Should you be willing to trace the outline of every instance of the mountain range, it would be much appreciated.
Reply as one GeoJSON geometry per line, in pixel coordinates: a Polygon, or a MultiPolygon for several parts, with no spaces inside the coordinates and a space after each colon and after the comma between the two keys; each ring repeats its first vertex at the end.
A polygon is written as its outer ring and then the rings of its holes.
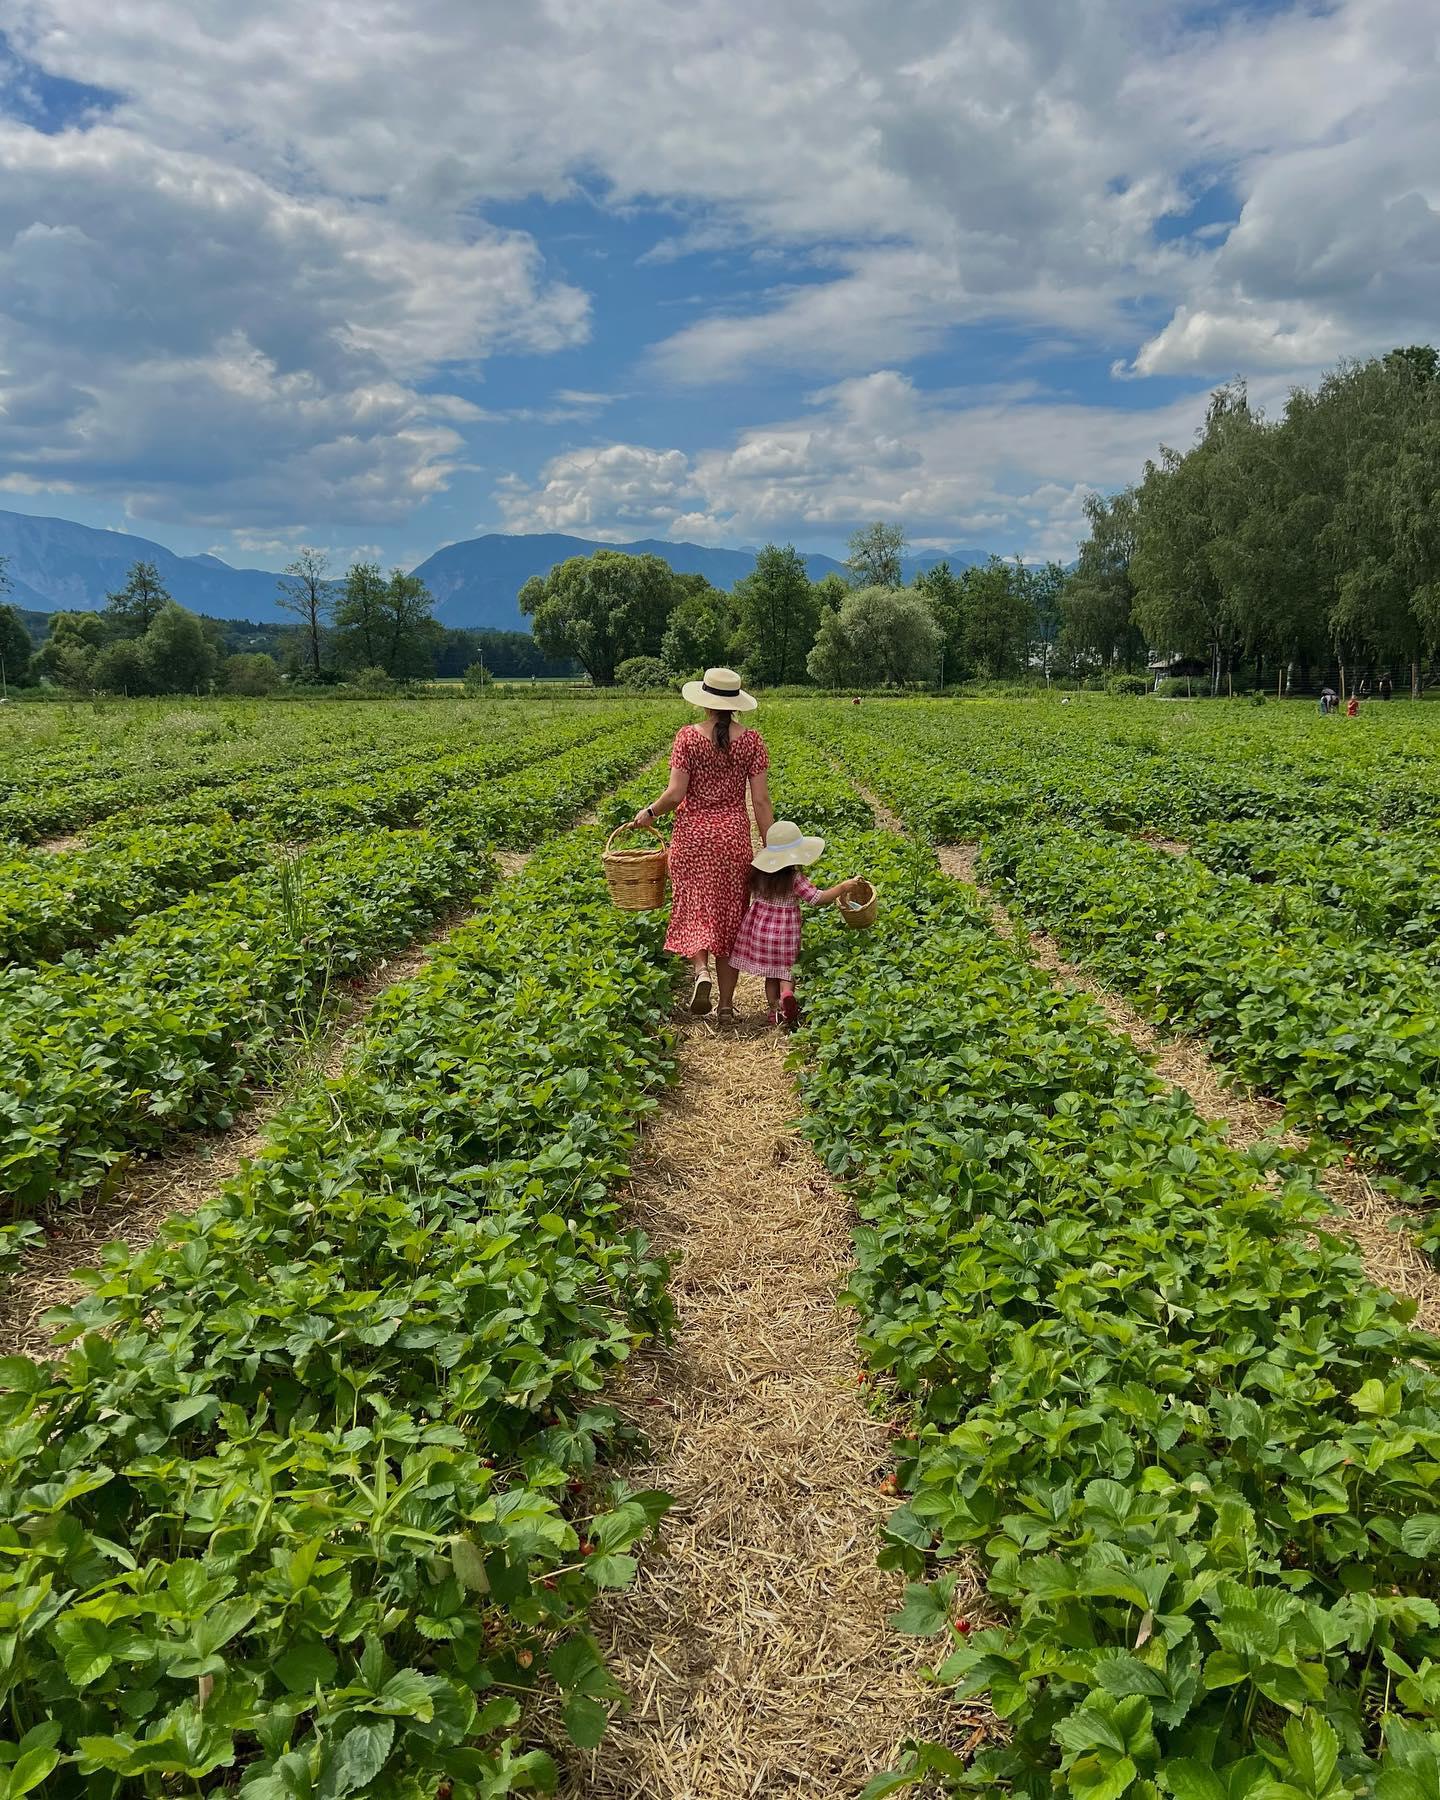
{"type": "MultiPolygon", "coordinates": [[[[273,571],[234,567],[210,554],[183,556],[145,538],[68,521],[0,510],[0,558],[5,559],[13,604],[38,612],[99,610],[109,592],[121,587],[133,562],[153,561],[167,590],[182,606],[218,619],[271,622],[288,617],[277,604],[277,576],[273,571]]],[[[436,617],[446,626],[471,629],[529,630],[529,621],[520,614],[516,596],[526,580],[565,559],[603,549],[661,556],[679,573],[700,573],[716,586],[728,590],[753,569],[755,552],[655,540],[612,545],[561,534],[491,534],[446,545],[415,568],[434,596],[436,617]]],[[[808,553],[804,559],[812,579],[845,572],[843,564],[823,554],[808,553]]],[[[905,580],[941,561],[942,552],[905,559],[905,580]]],[[[966,551],[945,557],[958,569],[984,559],[966,551]]]]}

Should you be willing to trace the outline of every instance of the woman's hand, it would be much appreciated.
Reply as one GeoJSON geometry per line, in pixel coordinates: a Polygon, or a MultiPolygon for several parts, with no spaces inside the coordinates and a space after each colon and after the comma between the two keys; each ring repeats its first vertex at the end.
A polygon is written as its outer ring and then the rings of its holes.
{"type": "Polygon", "coordinates": [[[653,813],[648,806],[638,811],[631,823],[631,829],[638,829],[653,825],[654,821],[653,813]]]}

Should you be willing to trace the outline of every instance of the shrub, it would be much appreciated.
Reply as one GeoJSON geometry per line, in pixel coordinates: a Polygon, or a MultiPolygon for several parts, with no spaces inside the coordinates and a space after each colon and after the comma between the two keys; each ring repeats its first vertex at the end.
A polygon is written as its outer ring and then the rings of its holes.
{"type": "Polygon", "coordinates": [[[1105,689],[1110,696],[1136,698],[1148,695],[1150,684],[1146,677],[1135,674],[1121,673],[1110,676],[1105,689]]]}
{"type": "Polygon", "coordinates": [[[264,697],[273,693],[280,684],[281,676],[279,666],[274,657],[266,653],[237,653],[226,658],[222,670],[223,691],[232,695],[252,697],[264,697]]]}
{"type": "Polygon", "coordinates": [[[494,674],[480,661],[469,663],[463,672],[462,680],[464,692],[468,695],[478,694],[492,687],[495,680],[494,674]]]}
{"type": "Polygon", "coordinates": [[[359,670],[350,677],[348,685],[354,693],[366,697],[381,697],[394,693],[396,684],[386,671],[377,664],[359,670]]]}
{"type": "Polygon", "coordinates": [[[630,689],[647,691],[668,690],[674,685],[674,678],[667,666],[658,658],[650,656],[637,656],[628,659],[619,664],[615,672],[617,681],[622,686],[630,689]]]}

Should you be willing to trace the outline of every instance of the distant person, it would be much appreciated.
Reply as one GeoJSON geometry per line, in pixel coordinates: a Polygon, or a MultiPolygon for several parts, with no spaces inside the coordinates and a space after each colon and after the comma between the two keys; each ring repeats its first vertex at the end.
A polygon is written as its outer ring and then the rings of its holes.
{"type": "Polygon", "coordinates": [[[733,1024],[737,972],[729,957],[739,932],[747,900],[752,844],[746,797],[749,792],[758,831],[764,836],[775,822],[767,780],[768,752],[758,731],[733,728],[736,715],[755,711],[759,702],[742,690],[739,676],[729,669],[712,668],[699,680],[682,685],[682,698],[706,713],[702,723],[683,726],[672,743],[670,783],[654,803],[642,808],[631,823],[641,828],[668,811],[677,813],[668,860],[673,904],[664,948],[689,960],[694,971],[689,1010],[696,1015],[709,1014],[714,999],[710,964],[713,956],[721,1025],[733,1024]]]}
{"type": "Polygon", "coordinates": [[[1384,673],[1381,678],[1379,685],[1379,696],[1384,701],[1388,701],[1392,698],[1393,690],[1393,682],[1389,673],[1384,673]]]}
{"type": "Polygon", "coordinates": [[[1358,716],[1359,710],[1359,699],[1357,695],[1352,692],[1346,704],[1346,716],[1352,718],[1358,716]]]}
{"type": "Polygon", "coordinates": [[[749,879],[750,901],[729,959],[736,969],[764,978],[769,1024],[794,1029],[799,1020],[799,1008],[794,989],[794,977],[801,947],[801,904],[828,905],[862,885],[859,878],[850,878],[823,890],[816,889],[802,871],[824,854],[824,839],[805,837],[792,821],[776,821],[766,835],[765,846],[751,860],[749,879]]]}
{"type": "Polygon", "coordinates": [[[1336,710],[1338,702],[1338,696],[1333,688],[1327,687],[1322,689],[1319,704],[1319,710],[1322,715],[1327,715],[1336,710]]]}

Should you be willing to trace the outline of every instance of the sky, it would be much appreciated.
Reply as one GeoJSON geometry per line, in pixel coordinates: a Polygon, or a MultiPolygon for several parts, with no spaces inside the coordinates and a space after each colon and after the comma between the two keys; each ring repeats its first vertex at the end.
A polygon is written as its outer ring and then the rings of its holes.
{"type": "Polygon", "coordinates": [[[559,531],[617,542],[642,537],[839,551],[855,527],[878,517],[903,524],[913,545],[1069,559],[1082,532],[1084,495],[1133,480],[1159,445],[1188,443],[1215,383],[1240,375],[1268,408],[1337,360],[1436,337],[1440,281],[1440,8],[1430,0],[1185,5],[1179,0],[305,0],[0,0],[0,508],[70,517],[255,566],[281,567],[302,543],[410,566],[444,543],[490,531],[559,531]]]}

